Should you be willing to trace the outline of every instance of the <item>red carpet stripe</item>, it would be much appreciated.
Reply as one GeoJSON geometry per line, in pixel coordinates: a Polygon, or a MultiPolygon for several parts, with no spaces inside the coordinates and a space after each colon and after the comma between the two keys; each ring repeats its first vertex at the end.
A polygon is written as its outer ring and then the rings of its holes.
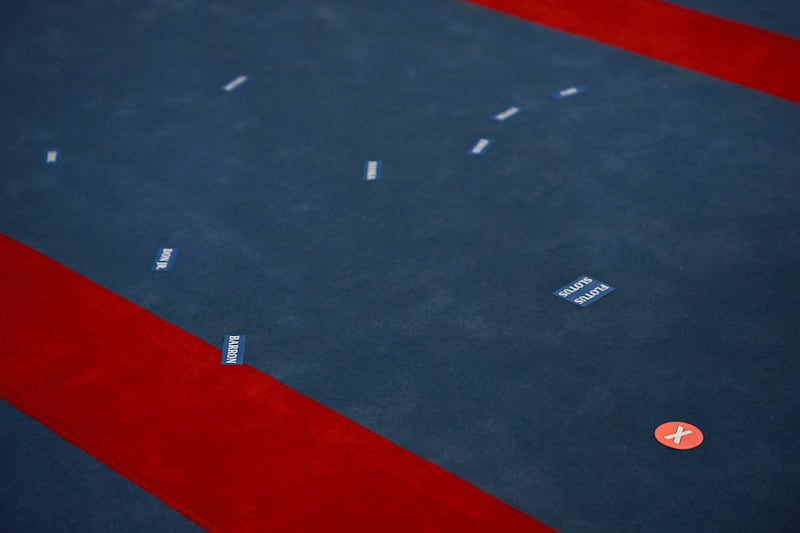
{"type": "Polygon", "coordinates": [[[551,531],[547,527],[467,483],[249,367],[221,367],[220,348],[211,346],[19,243],[0,234],[0,396],[211,531],[551,531]]]}
{"type": "Polygon", "coordinates": [[[701,13],[666,3],[650,0],[467,0],[529,21],[574,34],[735,83],[795,102],[800,104],[800,40],[701,13]]]}

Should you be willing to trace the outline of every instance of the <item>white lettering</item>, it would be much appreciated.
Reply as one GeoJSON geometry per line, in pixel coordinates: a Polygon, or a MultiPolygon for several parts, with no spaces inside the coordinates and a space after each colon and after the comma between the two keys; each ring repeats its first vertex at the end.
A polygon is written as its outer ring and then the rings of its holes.
{"type": "Polygon", "coordinates": [[[232,363],[236,363],[238,356],[239,344],[239,340],[240,336],[235,335],[229,336],[226,356],[226,363],[230,364],[232,363]]]}
{"type": "Polygon", "coordinates": [[[602,284],[601,285],[574,299],[573,301],[580,304],[584,303],[592,299],[601,293],[609,289],[608,285],[602,284]]]}
{"type": "Polygon", "coordinates": [[[226,362],[228,363],[235,362],[238,356],[239,344],[239,335],[235,336],[229,336],[226,357],[226,362]]]}
{"type": "Polygon", "coordinates": [[[593,283],[593,279],[586,277],[584,278],[565,289],[561,290],[558,294],[563,297],[565,297],[576,292],[587,285],[593,283]]]}

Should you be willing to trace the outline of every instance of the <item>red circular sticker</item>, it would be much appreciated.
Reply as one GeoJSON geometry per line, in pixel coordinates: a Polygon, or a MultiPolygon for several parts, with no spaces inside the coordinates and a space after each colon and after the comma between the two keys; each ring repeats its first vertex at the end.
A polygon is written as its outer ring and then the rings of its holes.
{"type": "Polygon", "coordinates": [[[657,427],[654,433],[656,440],[663,445],[673,449],[686,450],[694,448],[698,446],[703,442],[704,438],[702,431],[695,426],[686,422],[671,421],[664,423],[657,427]]]}

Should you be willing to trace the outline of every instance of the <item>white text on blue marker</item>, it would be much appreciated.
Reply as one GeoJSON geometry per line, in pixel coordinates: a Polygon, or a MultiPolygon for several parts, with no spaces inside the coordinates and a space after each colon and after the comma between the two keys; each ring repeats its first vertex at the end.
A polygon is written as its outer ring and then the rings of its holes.
{"type": "Polygon", "coordinates": [[[584,304],[589,301],[596,297],[600,294],[610,289],[611,288],[602,282],[600,285],[594,288],[582,295],[578,297],[573,300],[576,304],[584,304]]]}
{"type": "Polygon", "coordinates": [[[175,254],[176,250],[173,248],[163,248],[159,250],[153,266],[153,271],[166,271],[171,269],[175,254]]]}
{"type": "Polygon", "coordinates": [[[236,364],[237,362],[239,351],[239,335],[233,335],[229,336],[226,355],[226,364],[236,364]]]}
{"type": "Polygon", "coordinates": [[[593,283],[593,279],[586,276],[584,276],[581,280],[558,292],[559,296],[566,297],[584,287],[592,283],[593,283]]]}

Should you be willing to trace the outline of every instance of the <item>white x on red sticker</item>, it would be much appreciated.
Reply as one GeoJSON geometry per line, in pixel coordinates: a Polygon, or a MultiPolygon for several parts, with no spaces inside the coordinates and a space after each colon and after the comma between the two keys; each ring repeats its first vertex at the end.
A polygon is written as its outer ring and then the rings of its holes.
{"type": "Polygon", "coordinates": [[[677,430],[674,434],[664,436],[665,439],[669,440],[673,440],[674,443],[678,445],[681,443],[681,440],[684,435],[689,435],[695,433],[691,430],[687,430],[681,425],[677,425],[677,430]]]}
{"type": "Polygon", "coordinates": [[[684,450],[695,448],[703,442],[704,438],[702,431],[694,425],[684,422],[671,421],[660,425],[655,431],[655,437],[657,441],[665,446],[675,449],[684,450]]]}

